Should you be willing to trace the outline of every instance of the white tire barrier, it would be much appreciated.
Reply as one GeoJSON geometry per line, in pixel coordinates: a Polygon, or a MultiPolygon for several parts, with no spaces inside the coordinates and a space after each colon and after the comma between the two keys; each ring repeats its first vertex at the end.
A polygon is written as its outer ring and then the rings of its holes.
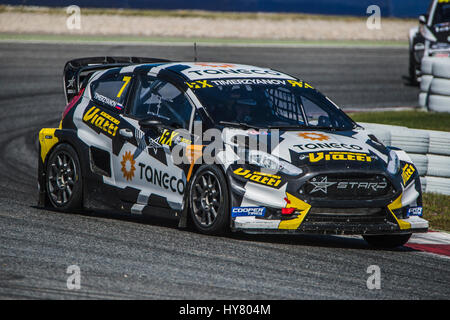
{"type": "Polygon", "coordinates": [[[432,76],[432,79],[429,84],[429,88],[426,90],[422,90],[424,91],[428,91],[429,89],[430,94],[437,95],[450,96],[450,79],[438,78],[433,78],[432,76]]]}
{"type": "Polygon", "coordinates": [[[425,192],[436,193],[447,195],[450,195],[450,179],[448,178],[436,177],[428,176],[424,178],[426,179],[425,187],[425,192]]]}
{"type": "Polygon", "coordinates": [[[376,138],[381,142],[386,145],[391,145],[391,134],[389,130],[389,126],[380,125],[378,124],[364,123],[360,123],[360,124],[372,133],[373,133],[376,138]]]}
{"type": "Polygon", "coordinates": [[[427,95],[429,95],[425,92],[420,92],[419,95],[419,107],[420,105],[421,109],[425,109],[426,111],[427,105],[427,95]]]}
{"type": "Polygon", "coordinates": [[[429,149],[428,153],[433,154],[450,156],[450,133],[439,131],[429,131],[429,149]]]}
{"type": "Polygon", "coordinates": [[[450,178],[450,157],[441,156],[435,155],[430,155],[432,154],[428,155],[427,154],[428,162],[427,175],[434,176],[449,178],[450,178]]]}
{"type": "Polygon", "coordinates": [[[450,113],[450,58],[444,57],[423,57],[421,64],[421,69],[422,73],[420,86],[419,101],[419,107],[436,112],[445,112],[450,113]]]}
{"type": "Polygon", "coordinates": [[[427,155],[414,154],[410,153],[411,154],[408,154],[416,167],[417,167],[420,176],[424,176],[427,175],[428,167],[428,159],[427,155]]]}
{"type": "Polygon", "coordinates": [[[433,77],[449,79],[450,77],[450,59],[446,58],[435,58],[432,62],[432,70],[431,75],[432,73],[433,77]]]}
{"type": "Polygon", "coordinates": [[[407,152],[417,169],[421,178],[422,188],[423,192],[433,192],[450,195],[450,132],[435,131],[427,130],[409,129],[405,127],[363,123],[358,123],[362,126],[370,133],[374,134],[377,138],[385,144],[400,148],[407,152]]]}
{"type": "Polygon", "coordinates": [[[426,192],[426,188],[427,182],[425,177],[420,177],[421,186],[422,192],[426,192]]]}
{"type": "Polygon", "coordinates": [[[438,58],[432,57],[424,57],[421,62],[421,70],[422,74],[429,75],[433,74],[432,73],[433,62],[438,58]]]}
{"type": "Polygon", "coordinates": [[[430,94],[428,98],[428,109],[432,111],[439,112],[449,112],[450,114],[450,96],[436,95],[430,94]]]}
{"type": "Polygon", "coordinates": [[[429,140],[429,133],[424,130],[415,130],[404,128],[398,129],[394,127],[391,131],[391,145],[392,145],[408,152],[421,154],[425,154],[428,152],[429,140]]]}
{"type": "Polygon", "coordinates": [[[425,74],[427,75],[422,75],[420,84],[420,88],[421,92],[425,92],[425,93],[429,91],[430,85],[433,79],[433,76],[431,75],[425,74]]]}

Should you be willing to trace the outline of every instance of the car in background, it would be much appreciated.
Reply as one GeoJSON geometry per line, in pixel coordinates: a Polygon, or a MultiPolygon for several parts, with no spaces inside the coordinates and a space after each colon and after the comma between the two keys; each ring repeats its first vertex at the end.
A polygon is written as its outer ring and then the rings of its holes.
{"type": "Polygon", "coordinates": [[[409,36],[409,77],[411,82],[417,84],[421,74],[421,62],[423,58],[428,56],[445,57],[449,57],[450,53],[450,1],[446,0],[432,0],[426,14],[420,15],[419,20],[419,26],[410,29],[409,36]]]}

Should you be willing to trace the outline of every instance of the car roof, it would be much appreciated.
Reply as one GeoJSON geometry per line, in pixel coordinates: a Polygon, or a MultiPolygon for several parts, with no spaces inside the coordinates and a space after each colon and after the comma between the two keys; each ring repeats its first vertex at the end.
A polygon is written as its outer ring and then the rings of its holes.
{"type": "Polygon", "coordinates": [[[149,75],[158,76],[162,72],[176,77],[180,77],[185,80],[192,81],[211,79],[242,78],[259,78],[296,79],[289,75],[273,69],[249,65],[241,64],[217,62],[169,62],[171,63],[153,64],[146,64],[123,67],[130,71],[148,72],[149,75]]]}

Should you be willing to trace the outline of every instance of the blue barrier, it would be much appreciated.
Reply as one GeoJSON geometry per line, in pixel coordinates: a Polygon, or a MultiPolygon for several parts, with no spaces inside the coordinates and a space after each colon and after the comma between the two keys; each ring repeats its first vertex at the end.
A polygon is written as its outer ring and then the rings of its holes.
{"type": "Polygon", "coordinates": [[[217,0],[213,1],[207,0],[167,0],[163,1],[159,0],[0,0],[0,4],[45,6],[56,7],[64,7],[70,5],[77,5],[81,7],[114,8],[153,9],[192,9],[218,11],[259,12],[280,12],[321,14],[340,15],[367,16],[366,11],[367,7],[371,5],[377,5],[380,7],[382,16],[397,17],[418,17],[418,15],[426,12],[429,1],[423,0],[217,0]]]}

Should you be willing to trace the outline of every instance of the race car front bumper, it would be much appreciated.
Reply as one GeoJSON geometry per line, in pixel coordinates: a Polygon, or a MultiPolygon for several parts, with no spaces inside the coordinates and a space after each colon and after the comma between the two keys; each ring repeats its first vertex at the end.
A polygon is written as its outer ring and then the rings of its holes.
{"type": "Polygon", "coordinates": [[[325,199],[321,201],[312,201],[307,197],[303,197],[300,193],[294,194],[293,190],[298,190],[299,184],[295,183],[295,188],[288,187],[288,182],[278,189],[249,181],[244,184],[231,177],[232,204],[231,211],[231,231],[241,231],[247,233],[302,233],[325,234],[358,234],[363,235],[400,234],[422,232],[428,232],[428,222],[417,215],[409,215],[410,209],[419,208],[422,215],[422,206],[419,193],[420,185],[411,181],[407,187],[396,185],[395,189],[389,199],[382,201],[370,199],[363,200],[342,202],[325,199]]]}

